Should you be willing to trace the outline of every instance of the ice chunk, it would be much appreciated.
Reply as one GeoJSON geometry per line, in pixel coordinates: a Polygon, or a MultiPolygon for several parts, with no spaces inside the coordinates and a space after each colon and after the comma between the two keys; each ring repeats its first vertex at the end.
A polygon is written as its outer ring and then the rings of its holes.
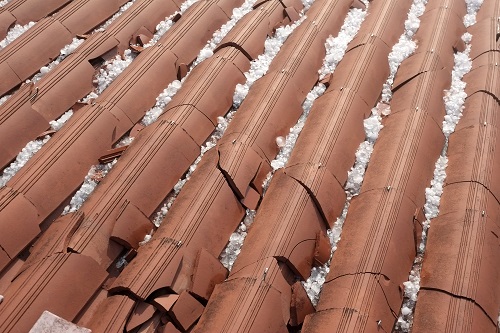
{"type": "Polygon", "coordinates": [[[28,24],[22,25],[17,24],[8,31],[7,35],[4,39],[0,41],[0,50],[1,50],[18,38],[36,24],[35,22],[29,22],[28,24]]]}

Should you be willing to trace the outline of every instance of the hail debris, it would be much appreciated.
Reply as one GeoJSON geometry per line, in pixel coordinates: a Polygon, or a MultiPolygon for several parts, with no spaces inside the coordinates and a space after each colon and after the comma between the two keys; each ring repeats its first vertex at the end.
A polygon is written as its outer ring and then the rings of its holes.
{"type": "Polygon", "coordinates": [[[182,82],[178,80],[175,80],[169,84],[166,89],[164,89],[156,99],[156,102],[154,106],[146,112],[141,122],[141,125],[148,126],[155,122],[162,113],[165,108],[172,98],[182,86],[182,82]]]}
{"type": "Polygon", "coordinates": [[[126,135],[117,142],[113,147],[113,148],[117,148],[130,145],[134,140],[136,138],[126,135]]]}
{"type": "Polygon", "coordinates": [[[1,50],[7,46],[23,34],[28,30],[35,25],[35,22],[29,22],[28,24],[22,25],[17,24],[8,31],[7,35],[4,39],[0,41],[0,50],[1,50]]]}
{"type": "MultiPolygon", "coordinates": [[[[452,72],[452,81],[450,89],[445,92],[444,102],[446,114],[443,123],[442,130],[446,140],[442,152],[435,165],[434,176],[430,188],[426,188],[426,201],[424,208],[426,220],[423,224],[422,238],[407,282],[404,283],[404,299],[400,315],[397,321],[395,329],[404,332],[410,332],[413,324],[413,316],[417,300],[418,292],[420,288],[420,276],[423,259],[425,253],[428,230],[432,219],[438,216],[440,200],[443,190],[443,186],[446,176],[448,141],[449,136],[453,133],[457,124],[461,117],[466,97],[465,89],[466,83],[462,80],[464,75],[468,73],[472,67],[472,61],[469,56],[470,52],[472,36],[470,33],[466,33],[461,37],[466,46],[465,51],[456,53],[454,57],[454,66],[452,72]]],[[[467,13],[464,18],[464,23],[468,28],[476,22],[476,15],[483,1],[481,0],[466,0],[467,6],[467,13]]]]}
{"type": "MultiPolygon", "coordinates": [[[[40,150],[50,139],[50,135],[47,135],[42,138],[31,141],[27,143],[27,144],[16,157],[16,160],[3,170],[3,174],[0,178],[0,188],[5,186],[8,181],[40,150]]],[[[51,129],[57,132],[67,121],[73,114],[73,110],[69,110],[58,119],[50,122],[51,129]]]]}
{"type": "Polygon", "coordinates": [[[118,159],[114,159],[111,163],[103,164],[93,165],[90,169],[88,173],[85,177],[84,182],[71,199],[70,204],[65,207],[62,213],[64,215],[78,211],[79,209],[102,180],[109,172],[116,163],[118,159]]]}
{"type": "MultiPolygon", "coordinates": [[[[383,86],[382,95],[382,101],[389,104],[392,98],[392,93],[391,89],[394,79],[399,67],[403,61],[413,54],[417,47],[417,45],[413,38],[420,25],[420,21],[419,17],[425,12],[425,8],[428,0],[415,0],[412,4],[405,22],[405,31],[400,37],[398,42],[393,47],[389,56],[389,61],[390,73],[389,77],[383,86]]],[[[391,112],[389,108],[383,115],[387,115],[391,112]]]]}
{"type": "Polygon", "coordinates": [[[220,256],[220,261],[224,267],[231,271],[233,265],[237,257],[241,251],[241,248],[245,239],[247,235],[247,231],[250,226],[253,222],[256,212],[255,210],[251,210],[247,209],[246,214],[243,220],[239,225],[236,232],[232,233],[229,239],[229,241],[226,247],[222,252],[220,256]]]}
{"type": "MultiPolygon", "coordinates": [[[[185,184],[190,178],[205,153],[214,147],[225,132],[229,124],[245,96],[237,95],[238,86],[237,85],[233,98],[233,107],[229,113],[224,117],[217,117],[217,126],[210,138],[202,145],[200,155],[190,167],[188,172],[184,178],[179,180],[174,187],[174,191],[168,196],[166,202],[157,214],[154,220],[154,225],[159,226],[167,214],[180,191],[185,184]]],[[[303,20],[301,19],[291,25],[282,27],[277,29],[273,37],[267,37],[265,44],[264,53],[260,55],[256,59],[252,60],[250,70],[245,73],[246,81],[245,86],[249,88],[255,81],[264,75],[267,71],[271,62],[274,58],[285,41],[294,29],[300,25],[303,20]],[[256,74],[256,68],[261,69],[256,74]]],[[[305,11],[301,11],[300,15],[303,17],[305,11]]]]}
{"type": "Polygon", "coordinates": [[[0,99],[0,106],[8,100],[11,96],[12,95],[6,95],[1,98],[0,99]]]}

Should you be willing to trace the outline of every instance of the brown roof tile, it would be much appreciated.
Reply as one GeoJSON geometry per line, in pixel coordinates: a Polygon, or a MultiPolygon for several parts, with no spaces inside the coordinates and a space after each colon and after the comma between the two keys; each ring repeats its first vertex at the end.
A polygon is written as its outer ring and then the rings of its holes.
{"type": "Polygon", "coordinates": [[[483,311],[470,300],[463,298],[457,298],[445,293],[438,291],[421,289],[419,293],[418,303],[413,324],[413,332],[427,332],[432,333],[465,331],[470,332],[477,332],[494,333],[498,331],[497,327],[486,315],[483,311]],[[438,316],[430,314],[440,314],[438,316]],[[425,311],[423,314],[421,310],[425,311]]]}
{"type": "Polygon", "coordinates": [[[92,330],[92,332],[100,332],[107,333],[123,331],[129,317],[135,304],[134,300],[126,296],[120,295],[115,295],[107,298],[101,303],[90,321],[84,322],[82,324],[92,330]]]}
{"type": "Polygon", "coordinates": [[[0,39],[4,39],[8,31],[14,24],[25,25],[31,21],[35,22],[55,12],[72,1],[70,0],[49,0],[45,1],[27,0],[15,0],[10,2],[0,9],[0,39]]]}
{"type": "Polygon", "coordinates": [[[0,307],[0,328],[2,332],[26,332],[32,327],[43,311],[47,310],[65,319],[72,320],[103,282],[108,274],[96,262],[89,257],[77,254],[55,254],[39,262],[22,273],[14,280],[5,293],[5,298],[0,307]],[[42,276],[50,276],[57,272],[56,279],[43,279],[42,276]],[[62,301],[71,298],[70,302],[62,301]],[[46,300],[51,300],[50,305],[46,300]]]}

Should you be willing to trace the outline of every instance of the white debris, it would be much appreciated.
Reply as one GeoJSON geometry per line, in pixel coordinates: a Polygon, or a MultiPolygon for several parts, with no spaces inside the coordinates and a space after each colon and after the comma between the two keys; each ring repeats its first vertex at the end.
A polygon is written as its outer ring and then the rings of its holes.
{"type": "Polygon", "coordinates": [[[1,98],[0,99],[0,106],[8,100],[11,96],[12,95],[6,95],[1,98]]]}
{"type": "Polygon", "coordinates": [[[466,28],[470,27],[476,23],[476,17],[477,13],[483,2],[483,0],[466,0],[467,8],[467,13],[464,17],[463,21],[466,28]]]}
{"type": "MultiPolygon", "coordinates": [[[[241,103],[243,96],[237,96],[236,91],[233,97],[233,107],[229,113],[224,117],[217,117],[218,124],[213,134],[201,148],[201,153],[195,161],[190,167],[188,172],[184,178],[179,180],[174,187],[174,191],[170,194],[162,208],[157,213],[153,223],[157,226],[160,225],[167,214],[180,191],[184,185],[190,178],[204,154],[209,150],[215,146],[224,133],[237,110],[236,103],[236,99],[241,103]]],[[[286,39],[290,34],[299,24],[296,23],[291,26],[282,27],[278,28],[274,36],[267,39],[265,45],[264,53],[252,61],[250,70],[244,74],[247,79],[245,86],[251,86],[255,81],[266,73],[270,64],[286,39]],[[260,76],[248,74],[254,68],[261,68],[260,76]],[[292,31],[289,30],[292,26],[292,31]],[[268,43],[269,39],[272,41],[268,43]]]]}
{"type": "MultiPolygon", "coordinates": [[[[389,56],[390,75],[383,87],[382,96],[382,101],[386,103],[390,103],[392,96],[392,92],[391,90],[394,79],[398,69],[402,62],[415,52],[418,44],[413,40],[414,36],[420,25],[420,21],[419,17],[425,12],[425,7],[428,1],[429,0],[414,0],[408,14],[405,24],[405,31],[400,37],[398,42],[393,47],[389,56]]],[[[389,108],[384,115],[387,115],[391,112],[389,108]]]]}
{"type": "Polygon", "coordinates": [[[7,35],[4,39],[0,41],[0,50],[1,50],[11,43],[23,34],[28,30],[35,25],[35,22],[29,22],[28,24],[22,25],[17,24],[8,31],[7,35]]]}
{"type": "Polygon", "coordinates": [[[156,104],[150,109],[146,112],[141,122],[143,126],[148,126],[156,121],[163,112],[165,108],[172,98],[178,91],[180,89],[185,78],[181,81],[175,80],[168,85],[166,89],[164,89],[156,99],[156,104]]]}
{"type": "Polygon", "coordinates": [[[59,131],[67,121],[71,118],[73,114],[73,110],[70,109],[62,115],[59,119],[52,121],[49,122],[50,125],[53,131],[59,131]]]}
{"type": "MultiPolygon", "coordinates": [[[[42,67],[38,73],[34,77],[27,81],[27,83],[32,82],[36,83],[38,81],[60,63],[68,56],[74,52],[85,40],[80,38],[74,37],[71,43],[68,44],[61,49],[58,57],[47,65],[42,67]]],[[[105,31],[106,28],[126,11],[136,0],[131,0],[121,7],[117,13],[116,13],[109,19],[99,27],[92,31],[90,34],[94,34],[96,32],[100,32],[105,31]]]]}
{"type": "Polygon", "coordinates": [[[220,256],[220,260],[224,267],[231,271],[233,265],[237,257],[241,251],[242,246],[245,238],[247,234],[248,229],[253,222],[256,212],[255,210],[251,210],[247,209],[246,214],[244,220],[240,224],[236,232],[231,235],[228,243],[226,247],[223,251],[220,256]]]}
{"type": "Polygon", "coordinates": [[[136,138],[126,135],[118,141],[113,147],[113,148],[117,148],[130,145],[134,140],[136,138]]]}
{"type": "MultiPolygon", "coordinates": [[[[360,144],[356,152],[356,160],[354,165],[348,173],[348,178],[345,186],[346,200],[342,213],[335,222],[332,229],[328,230],[328,234],[332,248],[329,261],[325,265],[318,267],[314,267],[311,272],[311,276],[303,283],[305,289],[312,303],[316,305],[320,296],[321,289],[329,272],[330,263],[334,253],[337,249],[337,245],[340,240],[343,227],[352,198],[359,194],[364,177],[365,171],[369,162],[373,150],[373,146],[380,130],[383,126],[378,126],[375,130],[370,127],[365,127],[365,133],[368,139],[360,144]],[[370,140],[370,134],[373,139],[370,140]]],[[[371,110],[373,115],[377,115],[379,110],[376,107],[371,110]]]]}
{"type": "Polygon", "coordinates": [[[70,204],[65,207],[63,211],[62,215],[64,215],[78,211],[83,204],[101,181],[109,172],[116,163],[118,159],[114,159],[111,163],[103,164],[93,165],[86,176],[82,185],[71,199],[70,204]]]}
{"type": "Polygon", "coordinates": [[[48,311],[44,311],[36,322],[30,330],[29,333],[47,333],[51,332],[80,333],[91,333],[91,330],[86,328],[81,327],[54,314],[48,311]]]}
{"type": "MultiPolygon", "coordinates": [[[[465,92],[466,83],[462,80],[464,75],[468,73],[472,67],[472,61],[469,56],[471,46],[472,34],[466,33],[461,37],[466,45],[465,51],[456,53],[454,57],[454,66],[452,72],[452,81],[450,89],[445,92],[444,102],[445,106],[446,114],[444,118],[442,129],[446,140],[443,150],[435,165],[434,176],[430,188],[426,188],[425,192],[426,198],[424,209],[426,220],[423,224],[422,238],[407,282],[405,282],[404,299],[400,315],[397,321],[395,329],[404,332],[410,332],[413,324],[413,315],[417,300],[418,292],[420,288],[420,274],[425,251],[428,231],[432,219],[438,216],[440,200],[443,190],[443,185],[446,177],[448,138],[454,131],[458,122],[461,118],[465,100],[467,96],[465,92]]],[[[483,1],[473,0],[466,0],[467,6],[467,13],[464,18],[464,24],[468,27],[474,24],[476,15],[483,1]]]]}
{"type": "Polygon", "coordinates": [[[283,136],[278,136],[276,139],[276,143],[279,148],[283,148],[285,146],[286,140],[283,136]]]}
{"type": "Polygon", "coordinates": [[[136,54],[129,49],[126,49],[123,56],[117,55],[113,59],[106,61],[93,81],[97,86],[94,92],[95,94],[99,95],[121,74],[132,62],[136,58],[136,54]]]}
{"type": "Polygon", "coordinates": [[[1,1],[0,2],[0,8],[5,6],[6,5],[11,1],[13,0],[3,0],[1,1]]]}
{"type": "MultiPolygon", "coordinates": [[[[48,134],[42,138],[31,141],[27,143],[27,144],[16,157],[16,160],[3,170],[2,176],[0,178],[0,188],[5,186],[10,179],[42,148],[51,138],[48,134]]],[[[69,110],[58,119],[50,122],[51,127],[54,131],[58,131],[67,121],[73,114],[72,110],[69,110]]]]}
{"type": "Polygon", "coordinates": [[[150,233],[145,236],[143,241],[139,242],[139,246],[143,246],[149,242],[152,238],[152,234],[154,233],[154,230],[151,230],[150,233]]]}
{"type": "Polygon", "coordinates": [[[31,141],[27,144],[17,156],[15,161],[11,163],[8,167],[3,170],[3,174],[0,178],[0,187],[4,187],[9,180],[25,165],[34,154],[40,150],[43,146],[50,138],[50,136],[45,136],[43,138],[31,141]]]}
{"type": "Polygon", "coordinates": [[[326,41],[325,45],[326,49],[326,55],[324,59],[323,65],[318,72],[320,75],[320,79],[322,79],[327,75],[334,72],[337,65],[344,56],[347,49],[348,45],[358,33],[360,27],[366,16],[366,10],[356,9],[351,9],[348,13],[345,19],[342,27],[337,37],[330,36],[326,41]]]}
{"type": "MultiPolygon", "coordinates": [[[[286,164],[289,158],[298,138],[300,133],[304,126],[309,113],[314,101],[319,97],[325,92],[326,88],[323,84],[319,83],[308,93],[304,102],[302,106],[303,112],[296,124],[291,128],[289,133],[286,137],[285,141],[277,156],[271,163],[273,171],[283,168],[286,164]]],[[[272,175],[270,174],[266,179],[265,186],[263,186],[266,190],[272,175]]]]}
{"type": "Polygon", "coordinates": [[[128,9],[131,7],[136,0],[131,0],[120,7],[120,9],[115,14],[99,27],[93,32],[102,32],[106,30],[110,25],[128,9]]]}
{"type": "Polygon", "coordinates": [[[123,268],[128,265],[128,263],[126,259],[125,260],[125,255],[124,257],[120,257],[117,261],[115,265],[116,268],[119,269],[123,268]]]}

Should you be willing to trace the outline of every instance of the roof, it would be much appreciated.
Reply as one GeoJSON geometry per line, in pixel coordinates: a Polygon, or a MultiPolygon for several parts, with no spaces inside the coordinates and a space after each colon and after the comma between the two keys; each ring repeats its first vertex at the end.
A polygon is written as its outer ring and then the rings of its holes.
{"type": "Polygon", "coordinates": [[[498,29],[500,1],[376,0],[371,1],[333,0],[299,1],[214,0],[48,1],[12,0],[0,7],[0,154],[0,308],[0,332],[88,331],[99,332],[371,332],[381,331],[444,332],[497,332],[500,304],[499,273],[499,179],[497,175],[497,112],[500,108],[498,29]]]}

